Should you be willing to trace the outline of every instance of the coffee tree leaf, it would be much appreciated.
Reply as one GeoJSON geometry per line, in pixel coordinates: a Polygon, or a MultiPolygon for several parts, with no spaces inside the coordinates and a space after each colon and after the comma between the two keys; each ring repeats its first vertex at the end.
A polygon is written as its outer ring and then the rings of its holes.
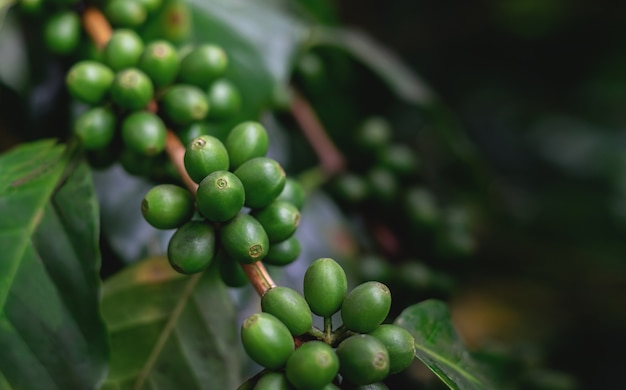
{"type": "Polygon", "coordinates": [[[220,280],[216,269],[211,268],[203,273],[187,276],[175,272],[164,257],[154,257],[132,264],[105,281],[103,291],[102,310],[111,338],[111,367],[104,389],[230,389],[239,386],[241,357],[236,347],[239,343],[236,327],[236,311],[225,286],[220,280]]]}
{"type": "Polygon", "coordinates": [[[65,147],[51,140],[42,140],[17,147],[0,156],[0,246],[2,253],[0,264],[0,383],[2,388],[15,389],[95,389],[106,377],[108,355],[108,341],[103,323],[99,313],[99,294],[100,282],[98,274],[100,265],[98,208],[88,166],[76,160],[65,147]]]}
{"type": "Polygon", "coordinates": [[[452,390],[471,390],[494,389],[499,388],[492,381],[486,368],[471,356],[456,332],[452,323],[449,310],[445,302],[434,299],[430,299],[408,307],[396,318],[395,323],[409,331],[415,337],[416,356],[452,390]]]}

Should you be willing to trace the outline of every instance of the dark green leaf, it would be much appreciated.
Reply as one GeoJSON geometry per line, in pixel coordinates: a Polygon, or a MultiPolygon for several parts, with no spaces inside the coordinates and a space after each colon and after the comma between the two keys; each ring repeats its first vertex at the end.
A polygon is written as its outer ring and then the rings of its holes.
{"type": "Polygon", "coordinates": [[[365,34],[358,31],[344,28],[336,29],[320,27],[314,30],[310,44],[315,45],[336,47],[344,50],[368,67],[381,78],[398,97],[410,103],[420,105],[431,105],[435,100],[435,96],[426,83],[422,80],[394,54],[365,34]]]}
{"type": "Polygon", "coordinates": [[[446,303],[438,300],[431,299],[416,304],[405,309],[398,317],[394,323],[408,330],[415,337],[416,351],[416,356],[440,378],[450,389],[461,390],[476,390],[497,389],[488,376],[487,369],[472,358],[454,329],[446,303]]]}
{"type": "Polygon", "coordinates": [[[98,274],[100,264],[98,210],[88,167],[73,160],[62,145],[46,140],[20,146],[0,157],[0,246],[3,256],[0,266],[0,384],[8,383],[8,388],[23,389],[94,389],[103,381],[107,369],[108,349],[106,333],[98,310],[100,284],[98,274]]]}
{"type": "Polygon", "coordinates": [[[225,287],[215,269],[191,276],[186,276],[173,271],[166,258],[152,258],[135,264],[125,269],[105,282],[102,306],[103,314],[111,335],[112,347],[111,369],[105,389],[233,389],[240,384],[240,365],[239,342],[235,324],[236,312],[225,287]]]}

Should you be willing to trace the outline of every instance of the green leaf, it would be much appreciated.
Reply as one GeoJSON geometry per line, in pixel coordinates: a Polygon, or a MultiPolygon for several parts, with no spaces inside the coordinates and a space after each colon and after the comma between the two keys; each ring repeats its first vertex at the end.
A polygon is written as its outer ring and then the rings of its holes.
{"type": "Polygon", "coordinates": [[[308,29],[298,21],[276,7],[254,1],[212,0],[189,0],[192,12],[194,42],[213,43],[223,46],[230,60],[226,77],[232,79],[244,96],[242,112],[250,119],[257,118],[260,113],[270,105],[274,89],[279,85],[284,85],[288,82],[296,55],[308,33],[308,29]]]}
{"type": "Polygon", "coordinates": [[[99,315],[99,279],[98,272],[100,267],[98,209],[92,185],[89,167],[73,159],[63,146],[49,140],[45,140],[19,146],[0,157],[0,245],[3,253],[0,265],[0,382],[4,388],[25,389],[92,389],[98,387],[106,375],[108,355],[107,339],[103,323],[99,315]]]}
{"type": "Polygon", "coordinates": [[[436,97],[426,83],[407,66],[393,53],[367,35],[359,31],[345,28],[334,28],[320,27],[314,29],[309,43],[313,46],[323,46],[336,47],[343,50],[368,67],[381,78],[398,97],[409,103],[425,106],[431,105],[436,101],[436,97]]]}
{"type": "Polygon", "coordinates": [[[488,375],[487,368],[478,363],[469,353],[453,327],[447,305],[442,301],[431,299],[419,303],[406,308],[395,321],[396,324],[408,330],[415,338],[416,356],[440,378],[450,389],[461,390],[482,390],[499,388],[492,383],[488,375]]]}
{"type": "Polygon", "coordinates": [[[111,370],[104,389],[233,389],[240,384],[240,366],[239,341],[236,329],[236,311],[225,287],[215,269],[211,268],[204,273],[187,276],[175,272],[165,258],[152,258],[133,264],[107,280],[104,285],[102,311],[111,335],[112,347],[111,370]]]}

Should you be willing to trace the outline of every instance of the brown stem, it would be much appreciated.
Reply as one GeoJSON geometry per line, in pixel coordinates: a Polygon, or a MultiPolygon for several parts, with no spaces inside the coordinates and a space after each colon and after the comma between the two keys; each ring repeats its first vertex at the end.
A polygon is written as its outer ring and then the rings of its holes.
{"type": "Polygon", "coordinates": [[[292,102],[290,108],[292,114],[294,118],[298,123],[304,135],[318,157],[325,172],[330,175],[337,173],[344,169],[345,164],[343,156],[331,140],[313,109],[303,96],[294,91],[292,102]]]}
{"type": "MultiPolygon", "coordinates": [[[[82,23],[86,31],[99,50],[103,49],[110,38],[112,33],[111,26],[100,10],[94,7],[89,7],[84,12],[82,16],[82,23]]],[[[184,184],[195,197],[198,186],[189,176],[184,166],[184,160],[185,148],[173,131],[168,130],[167,134],[165,151],[177,170],[184,184]]],[[[257,263],[242,265],[242,267],[252,285],[261,297],[268,289],[276,286],[276,285],[261,262],[255,262],[257,263]]],[[[157,112],[158,108],[156,101],[152,100],[148,105],[146,109],[151,112],[157,112]]]]}

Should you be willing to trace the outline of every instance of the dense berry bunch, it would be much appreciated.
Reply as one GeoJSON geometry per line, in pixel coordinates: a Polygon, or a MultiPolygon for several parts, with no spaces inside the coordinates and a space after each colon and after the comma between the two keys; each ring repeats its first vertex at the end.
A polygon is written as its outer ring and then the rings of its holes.
{"type": "Polygon", "coordinates": [[[247,264],[263,260],[266,264],[285,265],[295,260],[300,252],[300,245],[294,234],[300,220],[300,209],[303,204],[304,192],[298,182],[287,177],[282,167],[276,160],[266,157],[268,138],[265,128],[258,122],[248,121],[239,124],[233,128],[224,142],[210,135],[199,136],[188,144],[184,156],[184,165],[191,179],[198,183],[194,204],[193,196],[185,188],[170,184],[157,185],[146,194],[142,203],[142,211],[146,220],[155,227],[161,229],[177,229],[169,244],[168,257],[173,267],[181,273],[193,273],[201,271],[209,265],[213,258],[218,258],[224,281],[233,286],[245,284],[245,278],[237,277],[231,273],[240,273],[239,263],[247,264]],[[193,218],[196,208],[198,217],[193,218]]]}
{"type": "Polygon", "coordinates": [[[371,281],[360,284],[348,293],[346,274],[341,266],[331,258],[320,258],[312,263],[305,274],[303,284],[304,297],[291,288],[275,287],[267,291],[261,298],[262,312],[251,315],[242,323],[241,334],[242,344],[251,359],[268,369],[258,380],[254,389],[284,388],[307,389],[336,389],[334,383],[346,388],[353,386],[376,384],[385,389],[381,382],[389,375],[397,373],[407,368],[413,360],[415,352],[414,339],[408,331],[396,325],[383,324],[391,308],[391,293],[385,284],[371,281]],[[324,331],[313,327],[313,313],[324,318],[324,331]],[[331,317],[339,311],[343,324],[333,331],[331,317]],[[294,343],[294,336],[300,342],[294,343]]]}

